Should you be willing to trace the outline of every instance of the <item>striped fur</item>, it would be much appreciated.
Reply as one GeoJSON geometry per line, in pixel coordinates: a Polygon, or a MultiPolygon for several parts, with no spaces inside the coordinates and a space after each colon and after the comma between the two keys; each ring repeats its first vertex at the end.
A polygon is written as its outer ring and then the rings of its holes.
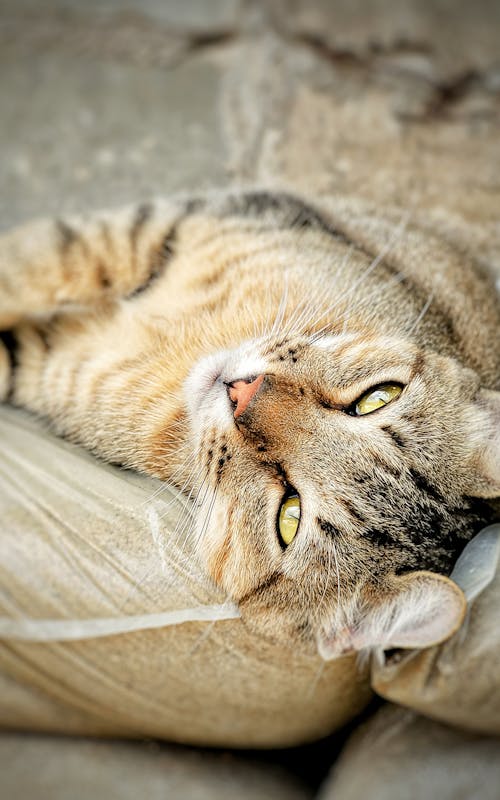
{"type": "Polygon", "coordinates": [[[452,246],[409,224],[403,229],[351,201],[334,200],[323,210],[289,195],[255,192],[147,203],[118,211],[28,224],[0,238],[0,390],[12,402],[50,419],[56,431],[108,460],[172,481],[197,495],[199,553],[208,571],[241,605],[251,623],[273,635],[313,636],[341,607],[365,607],[393,596],[403,576],[421,571],[446,572],[466,542],[497,513],[498,475],[492,444],[498,434],[499,344],[500,307],[489,275],[452,246]],[[344,411],[363,391],[387,380],[405,386],[399,401],[365,418],[352,418],[344,411]],[[276,536],[276,513],[288,484],[300,493],[303,511],[300,533],[284,552],[276,536]],[[223,383],[261,373],[266,378],[248,410],[236,421],[223,383]]]}

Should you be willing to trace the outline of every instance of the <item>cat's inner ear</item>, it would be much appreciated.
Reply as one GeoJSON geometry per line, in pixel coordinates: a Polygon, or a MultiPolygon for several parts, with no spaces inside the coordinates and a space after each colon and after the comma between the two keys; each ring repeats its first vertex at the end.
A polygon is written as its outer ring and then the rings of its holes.
{"type": "Polygon", "coordinates": [[[466,602],[464,594],[454,582],[443,576],[428,572],[416,572],[397,578],[392,593],[378,602],[370,603],[365,600],[358,605],[358,610],[346,625],[338,625],[338,617],[330,630],[324,629],[318,636],[317,642],[320,655],[327,660],[335,658],[347,653],[372,648],[390,649],[395,648],[425,648],[438,644],[447,639],[460,627],[466,612],[466,602]]]}
{"type": "Polygon", "coordinates": [[[473,455],[470,466],[468,493],[472,496],[486,498],[500,497],[500,391],[480,390],[475,406],[475,417],[471,422],[470,436],[472,441],[473,455]]]}

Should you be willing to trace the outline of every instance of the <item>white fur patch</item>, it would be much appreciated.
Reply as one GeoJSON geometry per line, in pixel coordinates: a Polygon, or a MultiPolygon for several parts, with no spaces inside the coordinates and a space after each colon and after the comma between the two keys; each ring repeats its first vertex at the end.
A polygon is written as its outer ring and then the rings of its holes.
{"type": "Polygon", "coordinates": [[[346,333],[344,334],[327,335],[316,340],[313,339],[313,346],[318,349],[328,351],[334,351],[339,344],[345,345],[344,344],[357,338],[357,334],[346,333]]]}
{"type": "Polygon", "coordinates": [[[221,350],[202,359],[194,366],[184,385],[185,398],[193,429],[197,432],[210,424],[221,428],[234,424],[233,409],[228,398],[226,384],[236,380],[264,373],[268,366],[259,351],[259,342],[247,342],[233,350],[221,350]]]}

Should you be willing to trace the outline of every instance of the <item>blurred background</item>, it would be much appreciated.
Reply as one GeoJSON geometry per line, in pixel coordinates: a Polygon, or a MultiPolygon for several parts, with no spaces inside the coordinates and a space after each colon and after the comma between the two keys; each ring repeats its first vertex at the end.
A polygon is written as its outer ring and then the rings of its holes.
{"type": "Polygon", "coordinates": [[[230,184],[278,184],[315,193],[357,193],[380,204],[413,205],[439,213],[441,208],[481,224],[480,239],[498,235],[496,213],[500,203],[500,2],[494,0],[240,0],[0,0],[0,225],[4,227],[33,215],[117,204],[140,197],[230,184]]]}

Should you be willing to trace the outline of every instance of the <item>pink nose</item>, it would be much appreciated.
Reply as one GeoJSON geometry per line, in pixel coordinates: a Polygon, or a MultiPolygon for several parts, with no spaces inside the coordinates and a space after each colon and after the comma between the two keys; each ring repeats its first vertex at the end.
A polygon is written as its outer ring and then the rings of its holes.
{"type": "Polygon", "coordinates": [[[246,409],[249,403],[258,391],[264,379],[264,375],[260,375],[253,379],[239,379],[228,384],[228,392],[230,400],[237,405],[233,414],[235,419],[241,415],[246,409]]]}

